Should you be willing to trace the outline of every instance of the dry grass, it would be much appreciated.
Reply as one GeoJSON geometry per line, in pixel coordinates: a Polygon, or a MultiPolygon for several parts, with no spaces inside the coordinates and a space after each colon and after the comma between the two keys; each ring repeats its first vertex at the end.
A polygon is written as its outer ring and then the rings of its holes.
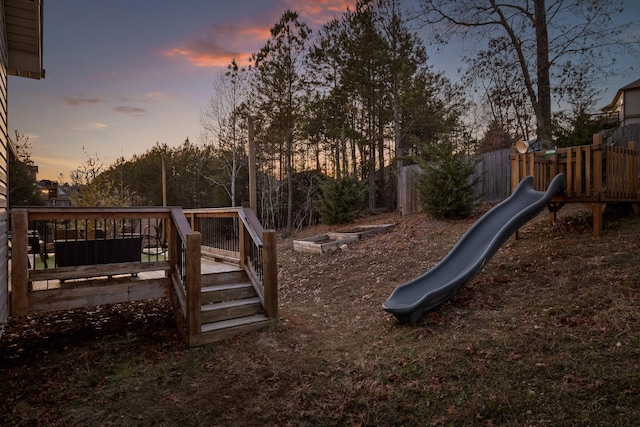
{"type": "MultiPolygon", "coordinates": [[[[278,426],[549,425],[634,425],[640,414],[640,217],[607,216],[602,239],[591,238],[589,217],[580,210],[565,208],[552,228],[543,214],[521,230],[521,240],[507,242],[481,274],[448,302],[412,326],[401,326],[380,307],[395,286],[427,270],[443,257],[473,221],[436,222],[421,214],[402,218],[392,214],[363,219],[358,224],[397,222],[395,229],[351,245],[347,251],[320,255],[294,252],[291,237],[279,242],[281,321],[270,330],[187,351],[178,339],[166,300],[36,316],[10,322],[0,343],[0,419],[3,425],[162,425],[278,426]]],[[[302,231],[297,237],[323,233],[326,227],[302,231]]]]}

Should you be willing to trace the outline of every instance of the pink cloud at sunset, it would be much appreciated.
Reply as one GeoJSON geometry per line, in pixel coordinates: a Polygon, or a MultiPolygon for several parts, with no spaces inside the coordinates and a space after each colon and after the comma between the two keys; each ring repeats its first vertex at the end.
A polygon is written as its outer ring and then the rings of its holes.
{"type": "Polygon", "coordinates": [[[289,8],[298,12],[299,16],[311,27],[316,30],[324,24],[334,17],[338,17],[348,9],[353,10],[357,0],[307,0],[303,1],[295,0],[285,0],[289,8]]]}
{"type": "Polygon", "coordinates": [[[70,97],[66,96],[61,99],[67,104],[71,106],[78,106],[90,104],[89,105],[97,104],[101,101],[99,100],[101,99],[95,98],[70,97]]]}
{"type": "Polygon", "coordinates": [[[185,42],[182,47],[173,47],[163,52],[166,57],[176,57],[184,59],[189,63],[197,67],[226,67],[234,57],[243,63],[250,57],[252,52],[268,40],[270,25],[256,22],[237,22],[217,25],[207,28],[206,33],[193,40],[185,42]]]}
{"type": "Polygon", "coordinates": [[[168,58],[180,58],[197,67],[226,67],[234,57],[241,63],[245,63],[251,55],[262,47],[270,37],[270,29],[278,20],[287,7],[298,12],[301,20],[315,30],[319,29],[322,25],[355,5],[355,0],[325,0],[315,1],[311,0],[303,1],[286,0],[283,10],[275,9],[267,15],[251,20],[229,22],[208,28],[206,33],[195,40],[187,41],[182,46],[169,48],[162,53],[168,58]]]}

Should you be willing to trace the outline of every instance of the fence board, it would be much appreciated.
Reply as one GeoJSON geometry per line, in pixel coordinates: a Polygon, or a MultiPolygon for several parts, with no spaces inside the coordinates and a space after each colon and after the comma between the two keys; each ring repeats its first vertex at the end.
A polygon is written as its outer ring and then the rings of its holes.
{"type": "Polygon", "coordinates": [[[479,201],[484,202],[493,202],[500,201],[509,196],[511,191],[510,184],[511,165],[509,159],[510,149],[505,149],[487,153],[476,156],[477,164],[471,179],[478,179],[475,189],[475,194],[479,201]]]}
{"type": "MultiPolygon", "coordinates": [[[[476,156],[477,161],[474,174],[469,178],[478,180],[474,190],[479,202],[484,203],[498,202],[505,199],[511,194],[512,166],[510,159],[511,148],[482,154],[476,156]]],[[[540,171],[534,171],[534,154],[522,157],[521,169],[528,173],[541,178],[540,186],[546,188],[549,180],[559,172],[564,172],[576,178],[574,186],[567,191],[576,194],[583,194],[588,183],[592,182],[592,168],[584,167],[594,162],[594,167],[601,167],[602,162],[598,155],[593,158],[590,150],[583,152],[578,149],[574,153],[579,165],[574,166],[575,170],[567,165],[566,161],[559,164],[554,163],[555,156],[550,156],[551,174],[543,177],[540,171]],[[561,170],[553,170],[559,165],[561,170]]],[[[420,212],[419,197],[414,185],[418,175],[425,173],[416,165],[402,167],[400,173],[400,213],[404,215],[420,212]]],[[[640,141],[640,124],[632,125],[601,132],[602,137],[606,144],[628,148],[631,141],[640,141]]],[[[640,176],[640,156],[637,165],[623,165],[640,176]]],[[[637,190],[635,186],[624,191],[632,193],[637,190]]],[[[519,177],[521,171],[513,171],[519,177]]],[[[598,183],[593,184],[599,188],[598,183]]]]}
{"type": "MultiPolygon", "coordinates": [[[[480,203],[501,201],[511,194],[511,163],[509,157],[511,150],[505,149],[477,155],[476,158],[475,172],[471,175],[470,180],[477,180],[474,193],[480,203]]],[[[418,165],[403,166],[399,173],[400,187],[399,210],[402,215],[413,214],[421,211],[418,192],[415,186],[418,176],[424,173],[418,165]]]]}
{"type": "Polygon", "coordinates": [[[399,178],[400,182],[399,191],[400,191],[399,200],[399,211],[401,215],[406,215],[420,212],[422,209],[419,203],[419,195],[415,184],[418,178],[418,176],[424,173],[420,167],[416,164],[408,166],[403,166],[400,170],[399,178]]]}

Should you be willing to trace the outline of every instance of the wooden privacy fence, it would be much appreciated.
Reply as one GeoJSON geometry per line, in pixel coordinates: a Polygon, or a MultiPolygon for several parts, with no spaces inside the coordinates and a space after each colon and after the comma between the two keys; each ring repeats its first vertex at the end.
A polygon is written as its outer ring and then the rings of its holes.
{"type": "MultiPolygon", "coordinates": [[[[505,149],[473,156],[476,160],[475,171],[469,180],[477,179],[477,183],[473,190],[479,202],[498,202],[509,196],[511,191],[510,180],[511,167],[510,160],[511,149],[505,149]]],[[[404,215],[420,212],[419,195],[415,185],[419,177],[425,173],[418,165],[403,166],[400,170],[399,177],[400,184],[399,212],[404,215]]]]}
{"type": "Polygon", "coordinates": [[[475,194],[478,199],[483,202],[499,202],[506,198],[511,194],[510,179],[511,170],[510,159],[511,149],[504,149],[486,153],[475,156],[477,162],[475,166],[475,171],[471,179],[477,179],[477,183],[474,189],[475,194]]]}
{"type": "MultiPolygon", "coordinates": [[[[594,235],[599,237],[602,227],[602,215],[607,203],[618,202],[630,203],[636,211],[640,198],[639,170],[640,158],[636,142],[620,139],[619,145],[603,144],[603,133],[593,135],[593,144],[520,154],[513,149],[501,150],[477,156],[476,170],[471,179],[479,178],[474,191],[479,200],[485,202],[495,202],[505,199],[525,176],[530,175],[534,178],[534,187],[540,191],[545,191],[554,176],[559,173],[564,173],[567,178],[567,191],[553,199],[552,220],[555,219],[555,214],[565,203],[582,203],[593,215],[594,235]]],[[[415,187],[415,182],[423,172],[417,165],[404,166],[400,172],[400,188],[399,209],[402,215],[420,212],[419,197],[415,187]]]]}

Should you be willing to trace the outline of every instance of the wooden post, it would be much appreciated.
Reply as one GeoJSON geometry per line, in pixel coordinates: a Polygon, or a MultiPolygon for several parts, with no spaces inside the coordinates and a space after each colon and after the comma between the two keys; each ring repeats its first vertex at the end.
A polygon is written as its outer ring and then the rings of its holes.
{"type": "Polygon", "coordinates": [[[278,314],[278,289],[277,266],[277,242],[275,230],[264,230],[263,235],[263,280],[264,290],[265,310],[269,318],[277,318],[278,314]]]}
{"type": "MultiPolygon", "coordinates": [[[[510,154],[511,162],[511,193],[513,193],[521,179],[520,173],[520,169],[521,159],[520,155],[517,151],[514,146],[511,150],[511,156],[510,154]]],[[[513,235],[513,239],[518,241],[519,235],[518,231],[517,229],[513,235]]]]}
{"type": "Polygon", "coordinates": [[[11,298],[10,302],[11,310],[10,316],[23,316],[28,314],[29,305],[28,300],[28,238],[27,234],[28,228],[28,211],[25,209],[13,209],[11,215],[12,225],[11,272],[11,298]]]}
{"type": "Polygon", "coordinates": [[[511,156],[511,192],[513,192],[517,186],[520,180],[520,158],[518,153],[515,148],[512,148],[511,156]]]}
{"type": "Polygon", "coordinates": [[[245,269],[247,256],[248,247],[247,240],[247,235],[248,233],[245,227],[244,223],[241,218],[237,218],[238,223],[239,249],[239,268],[243,270],[245,269]]]}
{"type": "Polygon", "coordinates": [[[167,207],[167,201],[166,172],[164,157],[164,154],[162,157],[162,189],[163,207],[167,207]]]}
{"type": "Polygon", "coordinates": [[[638,199],[638,182],[640,177],[638,175],[638,145],[636,141],[630,141],[628,144],[628,148],[634,153],[631,162],[630,166],[631,182],[630,191],[634,197],[634,198],[638,199]]]}
{"type": "Polygon", "coordinates": [[[249,182],[250,203],[250,207],[254,212],[258,212],[257,205],[256,163],[255,145],[254,138],[254,126],[253,117],[249,116],[247,119],[248,131],[248,160],[249,182]]]}
{"type": "Polygon", "coordinates": [[[202,241],[200,232],[190,232],[186,235],[185,272],[185,281],[187,305],[187,323],[188,335],[190,339],[195,336],[201,333],[201,241],[202,241]]]}
{"type": "Polygon", "coordinates": [[[593,210],[593,236],[597,238],[601,236],[603,225],[603,212],[606,204],[602,203],[594,203],[593,210]]]}
{"type": "Polygon", "coordinates": [[[170,218],[166,220],[167,233],[167,237],[168,259],[170,263],[170,271],[166,274],[171,276],[171,271],[175,271],[179,274],[178,267],[178,247],[179,243],[178,232],[178,228],[176,224],[172,221],[170,216],[170,218]]]}
{"type": "Polygon", "coordinates": [[[199,225],[198,220],[197,222],[198,217],[194,212],[190,212],[186,214],[185,215],[185,216],[189,222],[192,231],[199,231],[199,225]]]}
{"type": "MultiPolygon", "coordinates": [[[[597,146],[594,147],[593,158],[593,194],[596,193],[598,198],[600,198],[603,187],[603,156],[602,135],[598,134],[593,134],[593,144],[597,146]]],[[[594,194],[589,195],[593,198],[594,194]]]]}

